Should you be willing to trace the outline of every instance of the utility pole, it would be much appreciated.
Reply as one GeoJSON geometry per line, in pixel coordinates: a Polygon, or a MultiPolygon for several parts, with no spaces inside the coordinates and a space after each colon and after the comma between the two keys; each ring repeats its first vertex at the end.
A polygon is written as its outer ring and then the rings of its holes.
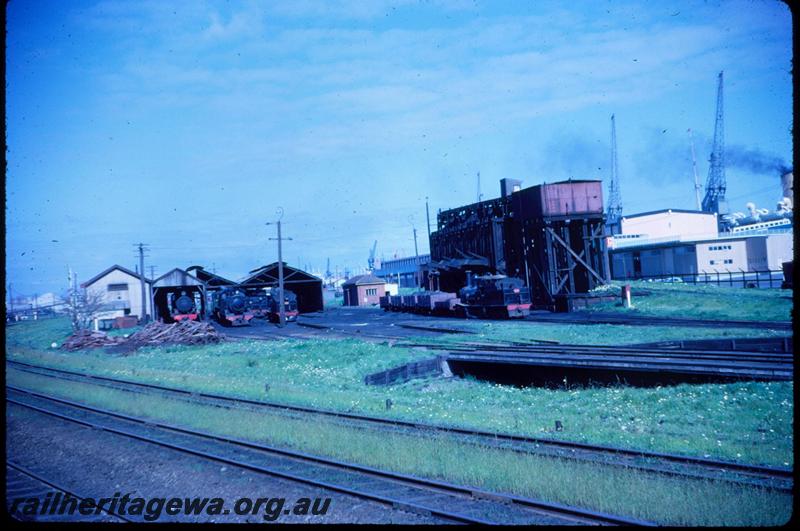
{"type": "Polygon", "coordinates": [[[428,198],[427,195],[425,199],[426,201],[426,214],[427,230],[429,242],[429,251],[430,253],[431,241],[431,235],[430,222],[429,209],[428,198]]]}
{"type": "MultiPolygon", "coordinates": [[[[292,240],[292,238],[286,238],[282,237],[281,228],[281,219],[283,215],[283,209],[279,207],[278,211],[279,215],[278,219],[275,223],[277,226],[277,238],[268,238],[271,240],[277,240],[278,244],[278,258],[279,290],[279,298],[278,302],[279,308],[279,327],[285,327],[284,281],[282,255],[282,240],[292,240]]],[[[268,222],[267,225],[270,225],[274,223],[268,222]]]]}
{"type": "Polygon", "coordinates": [[[702,211],[701,194],[701,189],[702,187],[700,183],[697,171],[695,151],[692,132],[691,128],[689,128],[688,132],[690,140],[690,144],[692,157],[692,162],[694,182],[694,186],[696,202],[696,207],[698,211],[702,211]]]}
{"type": "Polygon", "coordinates": [[[481,202],[482,198],[481,188],[480,183],[480,172],[478,172],[477,175],[477,202],[481,202]]]}
{"type": "MultiPolygon", "coordinates": [[[[149,291],[149,300],[151,311],[153,321],[156,321],[156,314],[154,302],[154,295],[153,290],[151,284],[151,288],[147,291],[149,291]]],[[[149,266],[150,272],[150,279],[155,281],[155,270],[157,266],[153,265],[149,266]]]]}
{"type": "Polygon", "coordinates": [[[409,216],[409,221],[412,225],[413,234],[415,250],[415,263],[416,267],[415,272],[415,284],[416,288],[420,288],[419,269],[419,258],[417,240],[417,232],[415,227],[413,223],[413,217],[409,216]]]}
{"type": "Polygon", "coordinates": [[[142,310],[141,323],[148,323],[147,302],[148,298],[146,295],[146,282],[144,262],[145,243],[138,243],[139,264],[138,271],[141,283],[141,300],[142,310]]]}

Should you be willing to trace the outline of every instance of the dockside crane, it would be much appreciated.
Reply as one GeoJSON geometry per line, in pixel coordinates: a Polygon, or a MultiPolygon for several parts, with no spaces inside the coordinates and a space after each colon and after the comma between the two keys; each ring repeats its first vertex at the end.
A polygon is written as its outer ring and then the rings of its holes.
{"type": "Polygon", "coordinates": [[[612,113],[611,120],[611,175],[609,183],[609,200],[607,210],[607,215],[606,224],[610,226],[614,226],[620,223],[622,211],[622,205],[620,188],[618,170],[617,145],[615,121],[615,117],[612,113]]]}
{"type": "Polygon", "coordinates": [[[377,240],[376,240],[373,245],[370,251],[370,253],[368,259],[368,268],[370,272],[374,270],[375,260],[375,253],[377,244],[377,240]]]}
{"type": "Polygon", "coordinates": [[[327,262],[325,274],[326,280],[330,286],[331,284],[332,286],[332,280],[333,274],[330,269],[330,258],[327,258],[327,262]]]}
{"type": "Polygon", "coordinates": [[[728,213],[728,206],[725,198],[726,188],[725,161],[724,129],[723,94],[723,72],[719,72],[718,77],[718,82],[716,114],[713,145],[710,159],[710,163],[705,196],[702,202],[702,212],[717,213],[721,223],[723,215],[728,213]]]}

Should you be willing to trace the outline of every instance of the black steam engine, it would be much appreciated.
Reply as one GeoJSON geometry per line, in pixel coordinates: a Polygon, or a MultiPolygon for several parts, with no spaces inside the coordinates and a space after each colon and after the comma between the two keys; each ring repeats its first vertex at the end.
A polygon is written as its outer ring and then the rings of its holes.
{"type": "Polygon", "coordinates": [[[174,322],[179,322],[185,320],[198,320],[200,315],[199,309],[201,306],[199,299],[199,293],[193,292],[181,291],[181,293],[167,293],[167,299],[170,316],[174,322]]]}
{"type": "Polygon", "coordinates": [[[249,304],[246,291],[237,287],[226,287],[214,293],[213,298],[213,309],[212,314],[217,321],[224,325],[231,326],[238,326],[249,325],[251,320],[254,316],[249,304]]]}

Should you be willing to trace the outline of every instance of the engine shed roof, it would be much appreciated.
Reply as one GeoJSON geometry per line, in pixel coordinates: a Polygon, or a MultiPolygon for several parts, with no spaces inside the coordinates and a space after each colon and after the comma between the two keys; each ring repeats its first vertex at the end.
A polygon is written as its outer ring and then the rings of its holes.
{"type": "Polygon", "coordinates": [[[175,268],[153,281],[153,287],[156,288],[171,287],[194,286],[204,287],[206,285],[201,280],[182,269],[179,268],[175,268]]]}

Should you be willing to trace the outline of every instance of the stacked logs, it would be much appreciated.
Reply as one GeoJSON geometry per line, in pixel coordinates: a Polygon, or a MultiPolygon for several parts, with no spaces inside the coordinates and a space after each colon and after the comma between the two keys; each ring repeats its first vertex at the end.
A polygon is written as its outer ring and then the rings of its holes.
{"type": "Polygon", "coordinates": [[[224,341],[226,336],[216,331],[211,324],[188,320],[172,324],[165,324],[157,322],[151,323],[132,335],[127,339],[120,337],[112,337],[103,332],[95,332],[87,330],[81,330],[72,335],[59,348],[70,351],[113,346],[119,347],[122,352],[127,352],[143,346],[155,346],[165,344],[176,344],[199,345],[217,343],[224,341]]]}
{"type": "Polygon", "coordinates": [[[182,344],[197,345],[224,342],[225,336],[217,332],[211,324],[196,321],[186,320],[172,324],[166,324],[155,322],[149,324],[131,336],[128,341],[139,346],[168,344],[182,344]]]}
{"type": "Polygon", "coordinates": [[[69,351],[118,345],[126,340],[122,338],[109,336],[104,332],[85,330],[79,330],[65,341],[60,348],[69,351]]]}

